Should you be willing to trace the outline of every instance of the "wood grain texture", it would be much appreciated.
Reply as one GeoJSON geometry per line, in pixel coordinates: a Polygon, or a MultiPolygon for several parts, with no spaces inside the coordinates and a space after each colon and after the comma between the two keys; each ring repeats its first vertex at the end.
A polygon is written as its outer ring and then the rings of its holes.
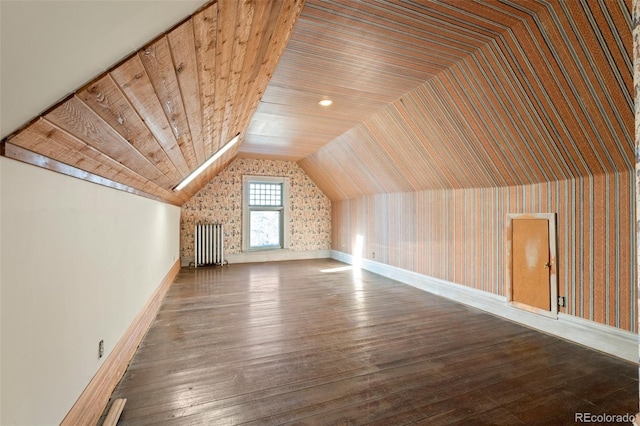
{"type": "Polygon", "coordinates": [[[138,113],[143,119],[160,146],[165,152],[179,171],[182,176],[186,177],[190,172],[189,166],[181,151],[177,140],[161,104],[141,61],[138,55],[132,57],[117,68],[110,72],[111,76],[128,98],[138,113]]]}
{"type": "MultiPolygon", "coordinates": [[[[185,201],[182,195],[174,193],[158,186],[91,146],[85,144],[79,139],[45,119],[41,118],[10,140],[10,144],[29,150],[41,158],[51,158],[51,163],[44,161],[30,162],[45,167],[49,164],[62,163],[68,167],[62,168],[56,166],[53,170],[83,179],[87,176],[99,176],[107,181],[118,182],[118,188],[131,188],[147,194],[152,198],[163,200],[178,205],[185,201]],[[128,185],[121,184],[122,181],[128,182],[128,185]]],[[[102,184],[102,180],[88,179],[93,182],[102,184]]]]}
{"type": "Polygon", "coordinates": [[[74,96],[60,106],[47,113],[44,118],[88,145],[127,167],[131,170],[135,170],[147,179],[162,187],[166,187],[171,184],[166,177],[158,171],[158,169],[136,150],[110,126],[77,97],[74,96]]]}
{"type": "MultiPolygon", "coordinates": [[[[236,109],[240,109],[240,99],[239,92],[242,68],[248,52],[247,46],[255,9],[255,1],[243,0],[245,1],[236,1],[238,8],[235,12],[237,16],[237,22],[235,30],[233,43],[227,43],[234,48],[229,53],[229,59],[227,85],[224,97],[224,114],[222,118],[220,137],[221,137],[221,147],[238,132],[233,128],[232,117],[236,109]]],[[[229,8],[232,14],[234,9],[229,8]]],[[[221,42],[225,43],[224,38],[221,42]]],[[[224,67],[224,58],[222,64],[224,67]]]]}
{"type": "MultiPolygon", "coordinates": [[[[333,201],[373,194],[445,189],[512,187],[625,172],[633,168],[631,0],[552,2],[538,0],[507,2],[446,0],[422,4],[404,1],[354,2],[347,0],[216,0],[208,4],[107,72],[51,110],[73,120],[68,131],[91,147],[105,140],[104,154],[168,191],[237,133],[242,134],[242,143],[228,155],[298,161],[333,201]],[[73,104],[80,97],[102,122],[73,104]],[[317,101],[329,97],[334,100],[332,107],[320,108],[317,101]],[[119,94],[105,84],[107,75],[117,83],[119,94]],[[86,91],[102,86],[96,94],[106,98],[92,99],[86,91]],[[139,120],[131,115],[129,103],[139,120]]],[[[205,185],[230,160],[226,157],[208,169],[205,175],[182,191],[188,198],[205,185]]],[[[135,187],[126,174],[120,175],[122,185],[135,187]]]]}
{"type": "Polygon", "coordinates": [[[212,5],[194,15],[193,22],[196,54],[198,70],[203,127],[203,147],[205,155],[208,159],[214,153],[213,142],[216,127],[214,121],[215,112],[216,76],[216,58],[218,15],[218,3],[213,3],[212,5]]]}
{"type": "Polygon", "coordinates": [[[89,425],[96,425],[106,407],[111,393],[124,373],[138,346],[156,315],[164,297],[180,269],[179,260],[173,265],[152,296],[131,324],[125,333],[105,360],[81,395],[60,424],[66,426],[89,425]]]}
{"type": "Polygon", "coordinates": [[[98,114],[136,149],[161,171],[172,182],[181,179],[181,175],[160,145],[159,146],[153,135],[110,75],[106,75],[83,89],[77,94],[79,98],[98,114]]]}
{"type": "MultiPolygon", "coordinates": [[[[153,196],[148,192],[141,191],[106,178],[69,165],[51,158],[34,152],[17,145],[10,143],[6,143],[6,148],[3,155],[9,158],[69,176],[115,189],[158,201],[167,201],[167,199],[153,196]]],[[[178,206],[182,205],[185,201],[178,196],[174,196],[171,200],[171,204],[178,206]]]]}
{"type": "Polygon", "coordinates": [[[217,43],[216,50],[217,53],[215,67],[216,78],[215,83],[215,95],[214,126],[216,130],[214,136],[213,145],[214,153],[224,145],[228,129],[224,128],[223,123],[225,115],[225,108],[228,106],[226,101],[227,97],[227,89],[231,83],[230,75],[230,71],[234,46],[232,42],[235,38],[236,34],[236,29],[241,26],[235,24],[238,14],[239,1],[229,0],[224,2],[220,2],[218,9],[218,21],[216,43],[217,43]]]}
{"type": "Polygon", "coordinates": [[[112,403],[108,413],[102,425],[103,426],[116,426],[119,418],[126,403],[126,399],[117,399],[112,403]]]}
{"type": "Polygon", "coordinates": [[[512,226],[512,259],[513,265],[512,270],[513,276],[512,283],[513,301],[536,307],[543,310],[551,311],[550,300],[550,277],[549,254],[549,232],[548,221],[543,219],[514,219],[512,226]]]}
{"type": "Polygon", "coordinates": [[[162,424],[246,424],[265,425],[288,424],[395,424],[572,424],[575,412],[634,413],[637,407],[637,366],[566,342],[362,270],[358,274],[342,263],[325,259],[317,260],[246,264],[219,268],[183,269],[170,289],[156,319],[111,398],[128,398],[120,421],[129,425],[162,424]]]}
{"type": "Polygon", "coordinates": [[[157,40],[139,52],[139,57],[152,84],[154,91],[167,118],[169,126],[177,141],[182,155],[190,170],[194,170],[200,164],[196,156],[183,102],[168,42],[166,37],[162,37],[157,40]]]}
{"type": "MultiPolygon", "coordinates": [[[[85,164],[95,163],[96,155],[109,157],[107,172],[115,162],[122,169],[103,178],[140,191],[150,191],[149,195],[170,202],[187,199],[200,188],[195,183],[182,190],[180,195],[172,194],[174,187],[234,136],[245,131],[279,57],[260,57],[282,53],[301,8],[302,1],[291,2],[298,7],[282,7],[282,0],[220,0],[211,2],[104,73],[9,137],[36,150],[34,154],[51,156],[58,162],[60,158],[75,159],[69,166],[101,177],[102,167],[85,170],[85,164]],[[39,118],[44,118],[73,137],[77,143],[74,153],[60,152],[60,146],[28,143],[24,134],[34,135],[34,126],[39,126],[39,118]],[[136,177],[147,181],[141,184],[136,177]]],[[[211,178],[236,155],[237,147],[213,165],[205,176],[211,178]]]]}
{"type": "Polygon", "coordinates": [[[189,20],[166,35],[170,46],[176,74],[178,80],[184,103],[185,112],[192,138],[197,161],[197,165],[203,163],[209,157],[205,155],[202,130],[202,122],[201,99],[199,88],[198,71],[194,33],[194,27],[193,20],[189,20]]]}

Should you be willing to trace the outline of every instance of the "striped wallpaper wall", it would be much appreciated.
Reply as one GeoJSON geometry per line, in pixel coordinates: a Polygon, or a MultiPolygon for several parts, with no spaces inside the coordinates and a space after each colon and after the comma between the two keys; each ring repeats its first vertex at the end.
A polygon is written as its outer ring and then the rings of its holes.
{"type": "Polygon", "coordinates": [[[505,230],[507,213],[557,213],[559,295],[567,298],[567,306],[559,311],[630,331],[636,331],[635,242],[635,212],[631,205],[634,200],[634,173],[622,172],[544,183],[510,187],[448,190],[433,190],[369,195],[333,202],[333,249],[353,254],[356,235],[364,236],[363,257],[496,294],[504,295],[505,275],[505,230]]]}
{"type": "MultiPolygon", "coordinates": [[[[634,166],[632,52],[630,1],[577,1],[507,2],[513,9],[511,13],[521,18],[497,37],[428,80],[298,163],[332,200],[351,198],[367,194],[443,189],[516,186],[632,170],[634,166]]],[[[452,2],[449,8],[473,7],[474,2],[452,2]]],[[[471,24],[471,15],[457,16],[461,23],[471,24]]]]}
{"type": "MultiPolygon", "coordinates": [[[[633,30],[632,34],[633,38],[633,71],[634,93],[635,143],[635,182],[636,200],[635,204],[636,224],[636,241],[640,244],[640,208],[638,208],[638,200],[640,200],[640,105],[640,0],[633,0],[633,30]]],[[[636,254],[636,273],[640,276],[640,250],[636,254]]],[[[637,275],[636,279],[638,287],[640,293],[640,282],[637,275]]],[[[636,319],[640,325],[640,317],[636,319]]]]}
{"type": "MultiPolygon", "coordinates": [[[[500,295],[505,293],[505,229],[507,213],[557,213],[559,295],[567,297],[565,313],[628,330],[636,330],[636,277],[633,90],[632,65],[633,54],[631,0],[579,0],[567,1],[444,2],[448,11],[438,19],[455,19],[460,26],[483,26],[462,9],[478,5],[515,19],[484,44],[298,163],[333,202],[333,249],[352,253],[355,236],[365,236],[365,257],[392,265],[500,295]]],[[[493,15],[483,22],[502,22],[502,18],[493,15]]]]}

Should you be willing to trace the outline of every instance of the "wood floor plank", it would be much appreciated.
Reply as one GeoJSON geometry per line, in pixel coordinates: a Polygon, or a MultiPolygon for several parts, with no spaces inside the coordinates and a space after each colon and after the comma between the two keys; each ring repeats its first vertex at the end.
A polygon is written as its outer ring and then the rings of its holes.
{"type": "Polygon", "coordinates": [[[156,318],[111,399],[128,398],[119,425],[180,425],[213,424],[217,425],[416,424],[568,424],[577,409],[618,414],[637,413],[638,395],[637,366],[370,273],[321,272],[345,265],[329,259],[317,260],[247,264],[216,268],[182,269],[168,293],[156,318]]]}

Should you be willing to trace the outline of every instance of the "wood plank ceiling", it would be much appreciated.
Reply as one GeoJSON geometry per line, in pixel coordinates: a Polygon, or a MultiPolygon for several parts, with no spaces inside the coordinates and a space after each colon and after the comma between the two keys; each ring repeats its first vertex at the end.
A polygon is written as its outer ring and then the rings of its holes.
{"type": "Polygon", "coordinates": [[[188,19],[159,37],[40,116],[18,132],[8,137],[4,145],[4,155],[49,168],[98,183],[179,205],[184,203],[235,156],[238,147],[227,152],[198,179],[181,191],[173,191],[174,187],[235,135],[244,131],[261,98],[303,5],[302,0],[268,0],[252,1],[221,0],[208,4],[188,19]]]}
{"type": "Polygon", "coordinates": [[[342,134],[369,118],[375,113],[426,81],[451,67],[462,58],[467,57],[518,21],[512,18],[499,22],[491,22],[496,14],[468,1],[472,13],[480,13],[488,16],[476,18],[470,29],[462,28],[465,19],[451,13],[461,1],[427,2],[422,6],[413,2],[401,1],[375,1],[307,0],[293,34],[247,132],[241,153],[248,156],[256,155],[301,160],[342,134]],[[319,100],[326,98],[334,100],[332,107],[324,108],[318,105],[319,100]]]}
{"type": "Polygon", "coordinates": [[[517,185],[632,169],[633,160],[633,105],[631,67],[631,0],[577,0],[573,1],[513,0],[434,0],[426,2],[362,0],[305,0],[244,0],[221,0],[211,3],[9,137],[4,144],[4,155],[107,185],[181,205],[236,156],[296,160],[329,197],[335,200],[382,192],[517,185]],[[205,174],[181,191],[172,191],[175,185],[238,132],[243,142],[210,167],[205,174]],[[319,107],[319,99],[333,99],[331,107],[319,107]]]}

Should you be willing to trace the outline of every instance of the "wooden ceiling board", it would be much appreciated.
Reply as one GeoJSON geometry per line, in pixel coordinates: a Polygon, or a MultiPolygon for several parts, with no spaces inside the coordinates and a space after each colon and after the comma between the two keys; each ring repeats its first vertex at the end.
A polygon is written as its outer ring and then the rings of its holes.
{"type": "Polygon", "coordinates": [[[120,188],[177,204],[191,197],[236,156],[296,161],[332,200],[345,199],[367,194],[443,189],[517,186],[633,169],[633,101],[631,19],[631,0],[580,0],[570,1],[522,0],[433,0],[426,2],[395,0],[215,0],[145,46],[8,138],[4,154],[73,173],[120,188]],[[242,141],[178,194],[172,188],[238,133],[242,141]],[[317,103],[330,97],[335,103],[325,109],[317,103]]]}
{"type": "Polygon", "coordinates": [[[8,142],[2,146],[6,149],[1,154],[11,158],[29,164],[70,176],[93,183],[108,187],[140,196],[164,202],[168,200],[173,204],[180,205],[187,201],[181,194],[173,194],[161,197],[155,196],[148,192],[141,191],[113,180],[108,179],[101,175],[97,175],[56,160],[50,157],[45,156],[8,142]]]}
{"type": "Polygon", "coordinates": [[[17,147],[22,150],[12,150],[19,155],[18,159],[35,161],[35,165],[45,167],[52,164],[53,170],[98,183],[139,194],[147,194],[153,199],[168,200],[173,204],[181,204],[187,200],[177,194],[163,189],[144,177],[129,169],[107,155],[87,144],[43,118],[40,118],[18,135],[10,140],[8,145],[17,147]],[[124,181],[128,182],[127,186],[115,184],[124,181]],[[106,179],[106,182],[94,178],[99,176],[106,179]],[[51,159],[51,163],[43,159],[51,159]]]}
{"type": "Polygon", "coordinates": [[[234,51],[234,41],[243,34],[238,29],[246,29],[247,23],[236,23],[239,8],[237,2],[227,2],[226,7],[218,7],[218,33],[216,50],[215,99],[214,140],[214,152],[221,148],[228,139],[230,139],[228,123],[225,123],[225,115],[230,107],[230,97],[233,93],[233,90],[229,90],[233,82],[231,76],[231,68],[234,51]]]}
{"type": "Polygon", "coordinates": [[[197,185],[217,174],[237,154],[238,146],[233,148],[208,169],[206,173],[177,194],[173,188],[235,135],[245,132],[285,47],[303,5],[301,0],[219,0],[210,3],[115,66],[7,138],[2,144],[17,148],[4,151],[41,166],[51,165],[56,171],[78,177],[84,176],[92,181],[180,205],[199,189],[197,185]],[[42,161],[44,155],[55,161],[42,161]]]}
{"type": "MultiPolygon", "coordinates": [[[[270,137],[260,136],[255,146],[253,141],[243,143],[242,150],[237,151],[243,155],[249,150],[252,152],[263,148],[263,143],[267,142],[271,143],[269,150],[262,152],[266,155],[269,154],[273,155],[279,152],[282,154],[287,153],[297,159],[299,159],[301,154],[298,151],[292,150],[290,146],[285,144],[280,144],[284,139],[281,135],[270,137]]],[[[301,131],[295,134],[304,139],[304,143],[297,147],[299,150],[308,149],[317,149],[323,145],[322,141],[327,138],[322,134],[306,134],[306,137],[301,131]]]]}
{"type": "Polygon", "coordinates": [[[277,114],[282,113],[288,116],[300,117],[300,109],[304,107],[304,117],[309,116],[313,117],[317,116],[332,117],[339,120],[344,119],[359,123],[363,114],[371,115],[375,112],[389,103],[388,94],[375,94],[347,89],[323,90],[319,87],[301,91],[294,88],[278,87],[271,85],[267,88],[257,111],[268,114],[277,114]],[[322,99],[330,98],[334,103],[329,107],[322,107],[317,103],[322,99]]]}
{"type": "Polygon", "coordinates": [[[347,32],[334,35],[330,38],[324,35],[321,29],[306,31],[288,46],[288,51],[296,54],[290,59],[287,55],[283,59],[283,66],[289,63],[304,70],[306,64],[307,71],[314,70],[321,74],[347,71],[352,73],[345,75],[346,80],[335,81],[350,86],[354,84],[365,84],[361,80],[363,76],[355,73],[362,69],[367,70],[366,81],[382,77],[408,81],[407,85],[415,84],[424,81],[424,75],[438,73],[457,60],[462,52],[455,49],[446,49],[435,44],[428,44],[429,48],[423,48],[418,51],[414,48],[415,44],[395,43],[391,45],[376,46],[373,41],[359,38],[358,34],[347,32]],[[314,63],[330,65],[330,67],[317,68],[314,63]],[[345,40],[350,38],[354,40],[345,44],[345,40]],[[358,68],[354,67],[354,63],[358,63],[358,68]],[[311,51],[308,46],[314,46],[311,51]],[[349,78],[356,78],[353,82],[349,78]]]}
{"type": "Polygon", "coordinates": [[[45,119],[59,128],[64,130],[89,146],[113,159],[131,170],[137,171],[140,175],[162,187],[170,184],[169,180],[150,162],[125,139],[121,136],[92,110],[77,97],[74,96],[45,115],[45,119]]]}
{"type": "Polygon", "coordinates": [[[215,125],[214,121],[215,113],[215,86],[216,76],[215,72],[217,39],[218,29],[217,10],[218,4],[214,3],[199,13],[195,14],[192,20],[194,35],[197,64],[197,72],[199,89],[202,126],[202,142],[205,157],[209,158],[214,151],[214,143],[215,125]]]}
{"type": "MultiPolygon", "coordinates": [[[[44,119],[40,119],[19,135],[11,140],[11,144],[36,152],[40,153],[44,156],[67,164],[76,163],[85,167],[92,173],[101,174],[110,179],[116,179],[119,173],[127,173],[119,168],[116,162],[112,160],[107,156],[81,142],[76,138],[44,119]]],[[[132,177],[142,186],[145,182],[141,177],[132,177]]]]}
{"type": "Polygon", "coordinates": [[[135,55],[113,70],[109,74],[118,85],[122,92],[133,106],[153,135],[161,149],[166,153],[183,178],[189,175],[191,168],[182,152],[158,98],[155,94],[153,87],[139,56],[135,55]]]}
{"type": "Polygon", "coordinates": [[[304,139],[304,143],[297,145],[298,151],[292,150],[290,146],[286,144],[282,144],[283,136],[277,136],[270,137],[264,136],[260,136],[256,139],[243,143],[242,150],[237,151],[244,157],[253,153],[259,152],[263,155],[265,159],[274,159],[273,156],[291,155],[291,161],[296,161],[300,159],[302,154],[300,151],[307,149],[318,149],[323,146],[323,141],[327,138],[322,134],[304,134],[299,132],[295,134],[302,139],[304,139]],[[268,150],[264,148],[264,143],[270,143],[268,150]],[[259,150],[264,149],[264,151],[259,150]]]}
{"type": "MultiPolygon", "coordinates": [[[[243,42],[247,47],[235,51],[232,56],[244,51],[247,57],[241,70],[241,76],[238,80],[231,79],[224,61],[220,59],[220,55],[215,55],[215,80],[216,88],[213,96],[216,107],[211,112],[215,115],[211,121],[215,130],[213,138],[214,152],[237,134],[241,135],[240,143],[233,147],[211,166],[199,177],[186,186],[182,191],[190,197],[200,189],[229,164],[237,154],[246,137],[246,130],[252,117],[269,82],[280,57],[286,46],[296,20],[302,9],[304,3],[300,0],[283,1],[275,0],[268,2],[259,2],[257,11],[252,12],[253,20],[247,20],[242,8],[237,9],[236,16],[239,22],[236,26],[246,25],[250,27],[247,41],[243,42]],[[226,101],[232,94],[225,92],[227,87],[233,87],[241,102],[231,104],[235,113],[229,116],[230,127],[226,128],[222,125],[227,107],[226,101]],[[227,83],[220,85],[221,80],[227,83]]],[[[221,51],[221,35],[226,31],[218,23],[216,39],[217,52],[221,51]]],[[[243,30],[238,33],[234,33],[234,37],[248,33],[243,30]]],[[[230,70],[235,66],[230,61],[226,61],[230,70]]],[[[220,3],[218,11],[225,7],[225,3],[220,3]]],[[[237,39],[233,46],[241,46],[237,39]]],[[[223,18],[218,16],[217,20],[222,22],[223,18]]],[[[228,25],[226,32],[231,32],[228,25]]],[[[199,22],[207,22],[204,18],[199,22]]],[[[236,69],[241,69],[236,65],[236,69]]]]}
{"type": "MultiPolygon", "coordinates": [[[[257,81],[259,74],[258,64],[264,64],[269,51],[269,43],[272,39],[278,22],[275,18],[279,16],[283,4],[281,0],[273,3],[263,2],[257,2],[253,11],[254,18],[250,27],[246,27],[241,37],[244,40],[237,43],[245,48],[244,60],[240,62],[236,60],[232,66],[232,72],[237,81],[237,87],[234,94],[235,98],[233,102],[233,114],[229,115],[231,121],[228,139],[248,127],[250,118],[254,116],[258,101],[264,92],[264,81],[257,81]]],[[[239,56],[235,53],[234,59],[239,56]]]]}
{"type": "MultiPolygon", "coordinates": [[[[439,22],[427,13],[436,10],[430,7],[413,11],[406,3],[374,2],[307,1],[288,45],[259,109],[266,114],[277,114],[285,105],[290,107],[287,113],[298,112],[292,117],[301,124],[295,127],[307,126],[307,132],[313,132],[318,100],[324,97],[338,97],[333,107],[336,120],[341,116],[338,105],[360,106],[357,111],[352,107],[347,109],[349,116],[360,122],[369,117],[376,111],[446,68],[482,45],[480,38],[491,39],[485,34],[479,35],[472,29],[457,30],[452,24],[447,26],[444,37],[438,32],[439,22]]],[[[276,134],[278,123],[274,122],[271,130],[267,124],[249,130],[246,141],[257,149],[260,141],[276,134]]],[[[314,152],[316,145],[305,144],[304,134],[287,138],[291,150],[302,158],[314,152]]],[[[328,128],[326,144],[346,131],[341,126],[328,128]]],[[[497,24],[496,28],[502,29],[502,24],[497,24]]],[[[493,28],[489,33],[495,36],[493,28]]],[[[242,150],[248,155],[250,150],[242,150]]]]}
{"type": "Polygon", "coordinates": [[[343,132],[354,126],[353,125],[354,121],[336,120],[332,117],[324,117],[314,116],[312,120],[308,123],[300,123],[294,116],[290,116],[279,114],[272,114],[257,112],[254,115],[249,129],[260,132],[264,132],[266,128],[270,128],[273,136],[286,135],[297,132],[306,131],[318,134],[326,134],[332,131],[333,126],[338,125],[344,129],[343,132]],[[344,126],[340,126],[341,121],[344,126]]]}
{"type": "Polygon", "coordinates": [[[184,101],[178,82],[168,42],[166,37],[161,37],[138,53],[140,60],[153,87],[154,94],[157,97],[182,154],[190,170],[194,169],[205,160],[197,158],[184,106],[189,100],[184,101]]]}
{"type": "Polygon", "coordinates": [[[198,165],[211,156],[206,154],[204,141],[200,89],[198,82],[198,63],[196,53],[196,46],[193,20],[188,20],[167,34],[167,42],[175,67],[175,74],[184,103],[184,112],[187,122],[188,130],[191,134],[193,140],[199,142],[193,144],[198,165]]]}
{"type": "MultiPolygon", "coordinates": [[[[356,113],[350,114],[351,109],[358,109],[359,105],[352,104],[353,108],[342,103],[339,98],[332,97],[333,105],[329,108],[324,107],[317,105],[318,96],[304,102],[308,104],[316,104],[317,106],[309,110],[309,117],[320,122],[333,125],[353,127],[358,124],[356,113]]],[[[296,118],[298,111],[290,105],[275,104],[269,105],[269,113],[262,107],[264,102],[261,103],[254,115],[252,120],[251,125],[258,124],[254,122],[257,122],[261,116],[266,117],[275,116],[280,117],[285,120],[296,118]]],[[[325,127],[322,131],[326,131],[325,127]]]]}
{"type": "Polygon", "coordinates": [[[182,178],[178,171],[165,152],[158,144],[148,128],[113,80],[109,74],[78,91],[77,96],[123,137],[139,152],[144,156],[172,181],[176,181],[182,178]]]}

